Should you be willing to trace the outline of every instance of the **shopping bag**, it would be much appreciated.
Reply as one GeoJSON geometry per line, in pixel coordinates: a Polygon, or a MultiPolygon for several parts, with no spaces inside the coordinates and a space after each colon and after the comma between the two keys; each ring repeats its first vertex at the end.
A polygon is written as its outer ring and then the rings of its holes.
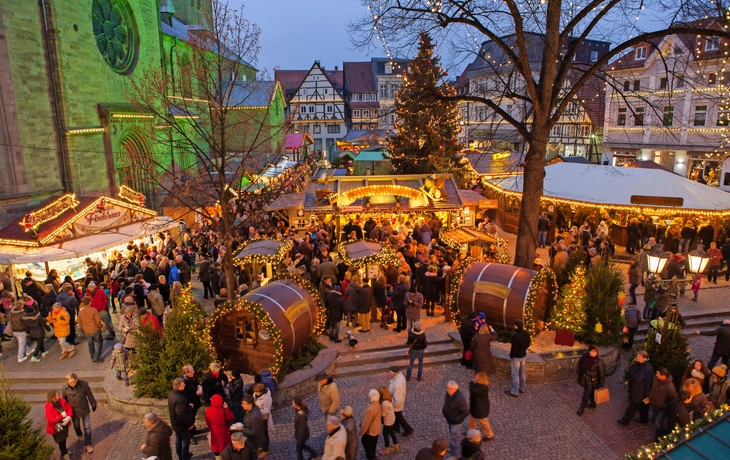
{"type": "Polygon", "coordinates": [[[604,387],[594,390],[594,399],[597,405],[598,404],[604,403],[610,401],[610,393],[608,387],[604,387]]]}

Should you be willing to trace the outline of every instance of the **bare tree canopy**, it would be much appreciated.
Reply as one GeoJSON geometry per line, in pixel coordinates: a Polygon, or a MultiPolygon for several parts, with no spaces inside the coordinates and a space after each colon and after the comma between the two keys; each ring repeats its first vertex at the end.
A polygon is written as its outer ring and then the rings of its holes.
{"type": "Polygon", "coordinates": [[[390,56],[394,50],[410,50],[418,41],[418,35],[423,31],[429,32],[435,39],[451,46],[456,61],[470,62],[476,59],[495,76],[492,87],[445,97],[455,101],[470,101],[482,104],[520,133],[528,148],[524,161],[523,193],[517,237],[515,265],[532,268],[537,240],[537,225],[543,188],[545,157],[550,131],[584,85],[593,77],[605,79],[603,71],[608,64],[636,45],[673,34],[730,37],[726,28],[727,2],[694,0],[674,2],[659,0],[634,1],[628,0],[575,0],[570,2],[558,0],[362,0],[371,13],[350,25],[357,46],[383,45],[390,56]],[[589,40],[606,40],[615,45],[593,59],[578,59],[581,50],[589,40]],[[500,103],[505,99],[517,101],[526,108],[517,116],[500,103]],[[654,19],[656,30],[644,31],[638,29],[637,20],[642,17],[654,19]]]}

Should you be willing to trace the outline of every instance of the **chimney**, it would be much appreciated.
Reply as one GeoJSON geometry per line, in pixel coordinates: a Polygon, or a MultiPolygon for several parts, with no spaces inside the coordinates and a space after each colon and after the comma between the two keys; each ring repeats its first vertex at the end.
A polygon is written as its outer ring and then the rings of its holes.
{"type": "Polygon", "coordinates": [[[335,72],[339,71],[338,70],[338,66],[335,66],[334,69],[335,72]]]}
{"type": "Polygon", "coordinates": [[[319,60],[315,60],[315,65],[322,67],[320,66],[320,62],[319,60]]]}

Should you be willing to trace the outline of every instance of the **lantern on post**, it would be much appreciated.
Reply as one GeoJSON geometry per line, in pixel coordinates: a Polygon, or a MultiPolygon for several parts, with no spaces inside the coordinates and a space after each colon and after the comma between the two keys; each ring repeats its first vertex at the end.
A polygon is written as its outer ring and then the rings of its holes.
{"type": "Polygon", "coordinates": [[[698,274],[704,272],[707,265],[711,259],[704,250],[696,249],[687,255],[687,268],[690,273],[698,274]]]}
{"type": "Polygon", "coordinates": [[[660,256],[648,254],[648,271],[651,273],[660,274],[663,270],[665,266],[668,261],[668,257],[664,256],[660,256]]]}

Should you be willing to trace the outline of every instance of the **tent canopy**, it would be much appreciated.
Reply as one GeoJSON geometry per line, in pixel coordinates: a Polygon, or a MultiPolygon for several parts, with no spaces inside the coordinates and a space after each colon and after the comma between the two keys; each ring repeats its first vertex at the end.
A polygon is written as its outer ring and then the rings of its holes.
{"type": "MultiPolygon", "coordinates": [[[[640,196],[684,199],[681,210],[714,211],[730,211],[730,194],[719,189],[693,181],[664,170],[635,168],[618,168],[611,166],[578,164],[561,162],[545,167],[544,192],[545,197],[592,203],[607,206],[641,206],[631,203],[632,196],[640,196]]],[[[522,192],[523,174],[503,178],[490,180],[491,184],[507,192],[522,192]]]]}
{"type": "Polygon", "coordinates": [[[468,228],[461,228],[446,232],[441,237],[445,239],[450,239],[459,244],[467,244],[476,241],[485,241],[491,243],[496,243],[497,239],[492,235],[468,228]]]}

